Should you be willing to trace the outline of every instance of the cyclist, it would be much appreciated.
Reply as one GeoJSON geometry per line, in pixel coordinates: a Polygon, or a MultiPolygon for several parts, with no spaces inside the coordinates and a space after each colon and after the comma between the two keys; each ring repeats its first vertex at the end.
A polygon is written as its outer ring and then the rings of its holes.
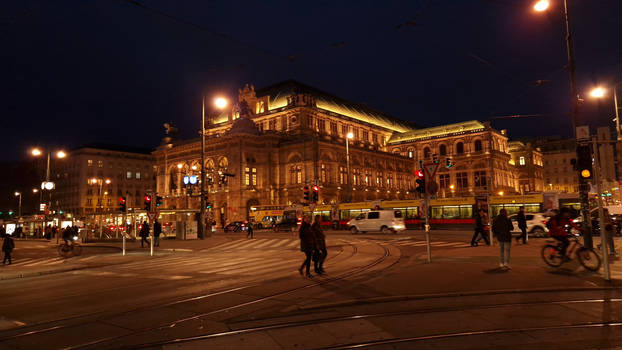
{"type": "Polygon", "coordinates": [[[65,242],[65,245],[69,245],[70,241],[73,242],[72,236],[73,230],[71,226],[69,224],[65,229],[62,234],[62,238],[65,242]]]}
{"type": "Polygon", "coordinates": [[[566,251],[570,243],[568,237],[568,233],[567,228],[574,228],[580,231],[580,227],[573,223],[570,217],[570,211],[568,207],[563,207],[558,214],[551,218],[548,225],[549,231],[550,236],[560,242],[561,246],[560,254],[562,255],[564,259],[569,259],[566,255],[566,251]]]}

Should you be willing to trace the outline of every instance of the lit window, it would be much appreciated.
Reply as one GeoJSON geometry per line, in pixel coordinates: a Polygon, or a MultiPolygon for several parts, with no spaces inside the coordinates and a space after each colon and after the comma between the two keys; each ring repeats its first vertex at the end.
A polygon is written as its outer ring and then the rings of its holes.
{"type": "Polygon", "coordinates": [[[132,177],[132,173],[131,171],[127,171],[126,174],[126,179],[131,179],[132,177]]]}
{"type": "Polygon", "coordinates": [[[247,186],[250,185],[256,186],[257,184],[257,170],[256,168],[252,168],[246,167],[245,170],[245,183],[247,186]]]}
{"type": "Polygon", "coordinates": [[[135,174],[135,178],[137,179],[141,179],[141,174],[140,172],[136,172],[135,174]]]}
{"type": "Polygon", "coordinates": [[[93,160],[89,160],[91,159],[87,160],[87,164],[89,167],[93,166],[93,160]]]}
{"type": "Polygon", "coordinates": [[[99,160],[98,161],[98,166],[99,168],[103,168],[103,161],[99,160]]]}
{"type": "Polygon", "coordinates": [[[525,165],[525,157],[521,156],[519,159],[519,165],[525,165]]]}

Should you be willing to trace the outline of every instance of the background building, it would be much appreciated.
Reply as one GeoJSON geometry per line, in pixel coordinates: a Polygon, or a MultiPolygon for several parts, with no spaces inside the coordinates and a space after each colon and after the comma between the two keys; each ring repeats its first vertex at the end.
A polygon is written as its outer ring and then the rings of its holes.
{"type": "Polygon", "coordinates": [[[510,155],[512,156],[511,163],[516,168],[515,176],[518,182],[519,192],[523,193],[538,192],[542,192],[544,189],[544,181],[543,176],[544,172],[543,165],[543,155],[539,148],[534,148],[531,143],[525,143],[518,141],[513,141],[508,143],[510,155]]]}
{"type": "Polygon", "coordinates": [[[120,146],[92,144],[70,151],[63,162],[56,162],[52,167],[51,178],[56,184],[56,188],[52,193],[52,207],[68,212],[79,218],[83,218],[94,213],[100,200],[104,212],[119,212],[119,197],[127,196],[127,207],[142,207],[143,197],[147,190],[155,190],[154,157],[150,154],[150,150],[131,148],[120,146]],[[110,180],[107,185],[106,180],[110,180]]]}

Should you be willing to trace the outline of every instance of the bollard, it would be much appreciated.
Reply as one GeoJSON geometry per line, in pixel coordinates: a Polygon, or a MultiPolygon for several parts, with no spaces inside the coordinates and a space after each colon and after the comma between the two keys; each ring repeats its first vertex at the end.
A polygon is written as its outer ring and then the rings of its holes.
{"type": "Polygon", "coordinates": [[[126,236],[123,232],[122,237],[122,255],[125,256],[126,254],[126,236]]]}
{"type": "Polygon", "coordinates": [[[430,229],[430,225],[429,224],[425,224],[426,241],[427,255],[427,259],[428,263],[431,263],[431,256],[430,237],[429,233],[430,229]]]}
{"type": "Polygon", "coordinates": [[[154,239],[153,235],[148,236],[150,237],[150,256],[153,256],[154,250],[154,239]]]}

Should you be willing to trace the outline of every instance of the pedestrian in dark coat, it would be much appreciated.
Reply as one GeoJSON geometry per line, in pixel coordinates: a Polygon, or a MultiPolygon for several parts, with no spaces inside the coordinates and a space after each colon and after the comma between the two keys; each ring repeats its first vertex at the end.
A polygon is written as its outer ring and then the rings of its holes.
{"type": "Polygon", "coordinates": [[[247,223],[247,238],[253,238],[253,224],[251,223],[247,223]]]}
{"type": "Polygon", "coordinates": [[[148,223],[145,221],[144,221],[140,230],[139,235],[141,238],[141,248],[144,248],[143,243],[149,245],[149,241],[148,243],[147,238],[149,235],[149,228],[150,230],[148,223]]]}
{"type": "Polygon", "coordinates": [[[505,209],[501,209],[498,216],[494,220],[492,226],[492,230],[494,235],[497,239],[499,243],[500,249],[500,261],[499,265],[501,269],[502,268],[510,269],[509,263],[510,261],[510,252],[512,236],[511,233],[513,226],[510,220],[507,215],[507,211],[505,209]]]}
{"type": "Polygon", "coordinates": [[[486,216],[486,211],[483,209],[481,207],[475,215],[475,231],[471,241],[471,246],[477,246],[479,239],[480,234],[482,239],[483,238],[487,245],[491,245],[488,237],[485,233],[484,229],[486,216]]]}
{"type": "Polygon", "coordinates": [[[312,232],[308,217],[304,216],[299,232],[300,243],[300,247],[301,251],[305,253],[305,259],[299,269],[299,272],[302,276],[303,272],[303,268],[307,267],[306,268],[306,277],[313,277],[310,273],[310,264],[315,247],[315,241],[313,232],[312,232]]]}
{"type": "Polygon", "coordinates": [[[160,223],[156,220],[155,219],[154,225],[154,229],[153,227],[154,233],[154,245],[157,247],[159,247],[159,238],[161,234],[162,230],[162,227],[160,223]]]}
{"type": "Polygon", "coordinates": [[[2,247],[2,251],[4,252],[4,257],[3,264],[7,264],[6,263],[8,259],[8,264],[11,265],[12,263],[11,255],[13,248],[14,250],[15,244],[13,238],[9,235],[5,235],[2,247]]]}
{"type": "Polygon", "coordinates": [[[516,219],[518,227],[521,231],[521,235],[516,238],[516,242],[518,243],[522,237],[523,243],[523,244],[527,244],[527,223],[525,214],[525,210],[524,206],[519,207],[519,212],[517,215],[516,219]]]}
{"type": "Polygon", "coordinates": [[[314,256],[316,257],[314,260],[314,269],[316,273],[320,274],[324,274],[323,264],[327,256],[327,252],[325,240],[325,236],[322,230],[320,222],[322,221],[320,215],[316,215],[314,222],[311,227],[312,231],[314,235],[315,243],[315,251],[314,256]]]}

